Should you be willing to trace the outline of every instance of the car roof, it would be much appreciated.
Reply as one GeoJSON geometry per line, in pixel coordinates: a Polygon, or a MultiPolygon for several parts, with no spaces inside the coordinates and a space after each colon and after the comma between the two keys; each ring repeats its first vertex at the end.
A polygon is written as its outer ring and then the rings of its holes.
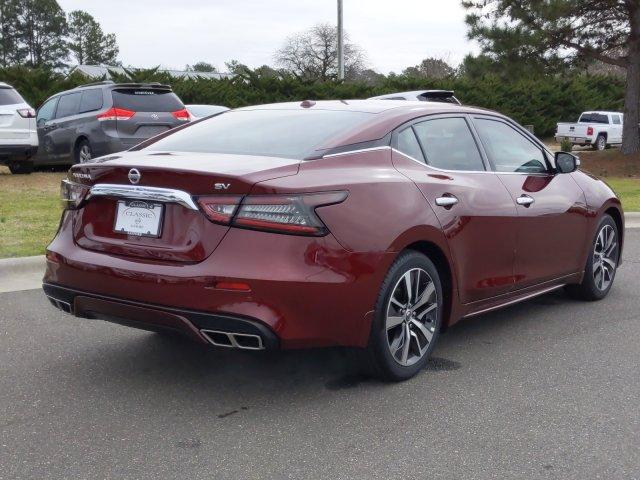
{"type": "Polygon", "coordinates": [[[365,121],[355,129],[332,138],[320,148],[327,149],[342,146],[373,141],[385,137],[388,133],[404,123],[423,116],[454,113],[467,114],[465,113],[489,114],[505,118],[500,114],[483,109],[448,103],[399,100],[326,100],[309,103],[311,101],[281,103],[244,107],[234,111],[265,110],[314,110],[356,112],[367,113],[371,114],[371,118],[365,121]]]}
{"type": "Polygon", "coordinates": [[[0,82],[0,88],[13,88],[12,86],[4,82],[0,82]]]}
{"type": "Polygon", "coordinates": [[[400,92],[396,92],[373,97],[369,99],[388,99],[401,96],[416,98],[423,95],[428,94],[448,94],[453,97],[454,92],[450,90],[442,90],[435,89],[431,90],[419,90],[400,92]]]}
{"type": "Polygon", "coordinates": [[[585,114],[594,114],[592,113],[599,114],[610,114],[623,115],[623,113],[622,112],[610,111],[597,111],[593,110],[595,111],[585,111],[580,115],[585,114]]]}

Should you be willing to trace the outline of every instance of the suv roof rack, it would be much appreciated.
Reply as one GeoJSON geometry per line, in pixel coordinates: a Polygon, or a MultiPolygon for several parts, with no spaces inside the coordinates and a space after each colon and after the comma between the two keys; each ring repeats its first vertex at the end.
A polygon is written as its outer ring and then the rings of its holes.
{"type": "Polygon", "coordinates": [[[171,90],[171,85],[162,84],[158,82],[150,82],[148,83],[119,83],[115,84],[116,87],[135,88],[158,88],[171,90]]]}
{"type": "Polygon", "coordinates": [[[74,88],[81,88],[91,86],[108,85],[116,83],[111,80],[103,80],[105,81],[94,82],[80,85],[74,88]]]}

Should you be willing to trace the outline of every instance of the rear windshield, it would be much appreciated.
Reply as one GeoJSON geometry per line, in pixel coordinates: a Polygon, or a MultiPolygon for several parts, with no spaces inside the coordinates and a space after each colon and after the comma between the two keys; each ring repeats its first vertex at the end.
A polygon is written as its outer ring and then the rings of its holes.
{"type": "Polygon", "coordinates": [[[115,107],[137,112],[172,112],[184,109],[184,106],[178,97],[171,91],[166,91],[150,89],[119,89],[113,91],[112,94],[115,107]]]}
{"type": "Polygon", "coordinates": [[[162,138],[145,149],[156,151],[168,151],[222,153],[271,156],[302,159],[308,156],[327,140],[336,135],[354,128],[372,118],[373,114],[360,112],[319,110],[241,110],[228,112],[195,124],[162,138]]]}
{"type": "Polygon", "coordinates": [[[583,113],[579,119],[579,123],[592,123],[607,124],[609,123],[607,115],[595,113],[583,113]]]}
{"type": "Polygon", "coordinates": [[[12,88],[8,88],[4,87],[5,88],[0,88],[0,105],[11,105],[24,103],[24,100],[17,91],[12,88]]]}

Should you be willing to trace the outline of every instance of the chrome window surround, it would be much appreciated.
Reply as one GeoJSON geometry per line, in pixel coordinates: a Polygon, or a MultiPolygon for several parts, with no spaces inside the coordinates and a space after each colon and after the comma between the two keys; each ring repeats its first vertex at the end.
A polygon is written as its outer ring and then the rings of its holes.
{"type": "Polygon", "coordinates": [[[127,185],[109,184],[97,184],[91,187],[85,199],[96,197],[113,197],[154,201],[162,203],[175,203],[192,210],[198,211],[199,209],[190,194],[184,191],[180,190],[164,188],[127,185]]]}

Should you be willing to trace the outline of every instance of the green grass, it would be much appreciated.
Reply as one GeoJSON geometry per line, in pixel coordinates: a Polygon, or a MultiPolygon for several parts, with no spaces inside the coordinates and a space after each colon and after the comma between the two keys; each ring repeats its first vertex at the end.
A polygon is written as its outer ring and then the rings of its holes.
{"type": "Polygon", "coordinates": [[[622,201],[623,207],[626,212],[636,212],[640,211],[640,178],[606,178],[605,181],[616,193],[622,201]]]}
{"type": "MultiPolygon", "coordinates": [[[[61,207],[59,199],[59,187],[61,179],[67,175],[63,172],[49,173],[35,173],[31,175],[11,175],[0,166],[0,258],[37,255],[44,253],[46,247],[53,237],[57,229],[61,213],[61,207]]],[[[621,198],[625,211],[640,211],[640,178],[628,178],[610,177],[605,179],[621,198]]]]}
{"type": "Polygon", "coordinates": [[[47,245],[52,239],[58,227],[62,209],[59,198],[59,183],[66,173],[37,173],[30,175],[9,175],[0,173],[0,258],[27,256],[43,254],[47,245]]]}

